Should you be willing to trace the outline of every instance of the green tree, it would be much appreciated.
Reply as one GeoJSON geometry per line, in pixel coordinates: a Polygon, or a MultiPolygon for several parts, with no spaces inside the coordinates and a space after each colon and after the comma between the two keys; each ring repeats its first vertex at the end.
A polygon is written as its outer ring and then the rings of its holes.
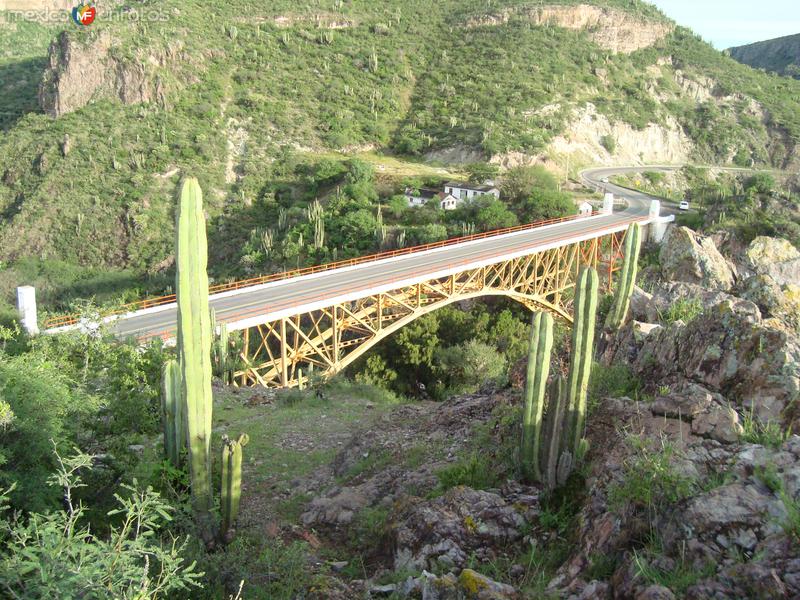
{"type": "Polygon", "coordinates": [[[0,394],[16,418],[0,433],[0,451],[7,461],[0,472],[0,486],[8,488],[16,483],[16,489],[9,495],[15,506],[33,511],[42,511],[56,506],[59,491],[47,485],[48,478],[56,467],[52,441],[61,444],[73,444],[79,430],[86,426],[85,419],[99,408],[99,400],[81,392],[79,387],[62,369],[35,353],[29,353],[16,357],[0,356],[0,394]]]}
{"type": "Polygon", "coordinates": [[[495,348],[485,343],[473,339],[460,345],[443,349],[438,354],[437,369],[448,392],[455,394],[466,393],[473,393],[486,383],[501,384],[505,379],[506,359],[495,348]]]}
{"type": "Polygon", "coordinates": [[[533,193],[538,190],[557,190],[558,186],[555,177],[543,167],[539,165],[533,166],[521,166],[510,169],[502,178],[501,187],[502,198],[513,206],[516,203],[523,202],[533,193]]]}
{"type": "Polygon", "coordinates": [[[473,183],[480,184],[488,180],[492,180],[499,174],[499,166],[487,163],[480,162],[468,164],[464,169],[468,173],[469,181],[473,183]]]}

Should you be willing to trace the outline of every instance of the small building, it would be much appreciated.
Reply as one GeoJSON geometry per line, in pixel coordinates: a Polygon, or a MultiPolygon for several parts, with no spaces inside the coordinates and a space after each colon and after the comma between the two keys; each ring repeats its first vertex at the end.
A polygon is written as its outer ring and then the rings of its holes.
{"type": "Polygon", "coordinates": [[[452,210],[456,209],[458,205],[461,201],[457,198],[451,194],[446,192],[439,192],[437,195],[437,199],[442,210],[452,210]]]}
{"type": "Polygon", "coordinates": [[[588,202],[584,201],[579,205],[578,210],[578,214],[581,216],[591,216],[593,211],[593,206],[588,202]]]}
{"type": "Polygon", "coordinates": [[[493,183],[477,184],[454,182],[449,182],[444,185],[444,192],[450,194],[459,200],[467,200],[486,195],[491,195],[498,199],[500,196],[500,191],[493,183]]]}
{"type": "Polygon", "coordinates": [[[422,206],[435,197],[439,194],[438,190],[421,188],[421,189],[406,188],[403,195],[406,197],[409,207],[422,206]]]}

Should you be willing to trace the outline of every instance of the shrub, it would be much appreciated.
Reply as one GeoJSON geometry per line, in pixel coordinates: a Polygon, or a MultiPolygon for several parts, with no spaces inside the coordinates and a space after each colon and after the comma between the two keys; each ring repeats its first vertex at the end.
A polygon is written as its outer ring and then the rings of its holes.
{"type": "Polygon", "coordinates": [[[693,320],[703,312],[703,306],[699,299],[691,298],[683,298],[674,301],[664,313],[661,313],[661,320],[668,324],[673,323],[679,320],[687,323],[693,320]]]}
{"type": "Polygon", "coordinates": [[[614,137],[610,135],[605,135],[601,137],[600,144],[611,154],[615,153],[616,147],[616,141],[614,137]]]}
{"type": "MultiPolygon", "coordinates": [[[[107,539],[97,537],[84,522],[87,509],[74,501],[74,492],[83,486],[79,473],[91,464],[91,457],[81,453],[63,459],[56,453],[57,470],[48,482],[62,492],[67,510],[45,513],[30,513],[24,520],[18,513],[0,521],[0,528],[4,541],[0,556],[0,587],[16,598],[134,598],[146,600],[197,587],[197,580],[203,575],[194,571],[195,563],[186,564],[182,556],[186,543],[175,540],[162,544],[157,535],[162,525],[171,520],[169,513],[173,510],[150,488],[141,491],[134,486],[122,486],[131,495],[115,495],[119,507],[108,514],[119,520],[107,539]]],[[[0,510],[7,510],[8,493],[0,493],[0,510]]]]}
{"type": "Polygon", "coordinates": [[[59,369],[39,356],[29,354],[18,357],[3,357],[0,361],[0,395],[14,415],[13,421],[7,425],[0,439],[0,453],[7,459],[0,472],[0,485],[7,488],[16,484],[16,488],[8,493],[13,505],[33,511],[41,511],[55,506],[60,491],[47,485],[48,478],[56,467],[52,444],[73,443],[86,415],[97,409],[97,400],[76,390],[76,385],[59,369]]]}
{"type": "Polygon", "coordinates": [[[438,369],[442,376],[447,390],[454,394],[475,392],[485,383],[496,385],[502,384],[505,378],[506,360],[495,348],[485,343],[474,340],[456,346],[444,349],[440,352],[438,369]]]}

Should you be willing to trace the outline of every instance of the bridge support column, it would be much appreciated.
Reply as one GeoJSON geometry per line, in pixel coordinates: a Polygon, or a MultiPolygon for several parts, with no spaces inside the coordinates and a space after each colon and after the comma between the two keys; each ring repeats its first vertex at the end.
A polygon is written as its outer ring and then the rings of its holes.
{"type": "Polygon", "coordinates": [[[660,216],[661,202],[655,199],[651,201],[649,213],[650,222],[648,226],[649,230],[649,240],[655,243],[659,243],[663,240],[670,222],[674,221],[674,214],[664,218],[660,216]]]}
{"type": "Polygon", "coordinates": [[[608,215],[613,213],[614,197],[612,193],[608,192],[604,195],[602,210],[602,214],[608,215]]]}
{"type": "Polygon", "coordinates": [[[24,328],[30,336],[36,335],[39,333],[35,292],[34,286],[22,286],[17,288],[17,302],[20,319],[24,328]]]}

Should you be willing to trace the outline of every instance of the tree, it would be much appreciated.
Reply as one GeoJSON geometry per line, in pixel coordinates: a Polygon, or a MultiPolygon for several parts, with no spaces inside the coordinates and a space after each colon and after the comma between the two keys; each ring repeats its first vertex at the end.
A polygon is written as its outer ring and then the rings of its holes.
{"type": "Polygon", "coordinates": [[[442,350],[439,354],[437,369],[449,393],[472,393],[476,391],[485,383],[499,384],[503,382],[506,365],[506,360],[495,348],[485,343],[475,340],[471,340],[462,344],[442,350]]]}
{"type": "Polygon", "coordinates": [[[527,223],[567,216],[575,212],[575,206],[568,194],[556,190],[536,189],[526,198],[515,207],[521,221],[527,223]]]}
{"type": "Polygon", "coordinates": [[[543,167],[539,165],[533,166],[522,166],[511,169],[503,176],[501,186],[502,198],[513,206],[516,203],[524,201],[536,190],[557,190],[558,186],[555,177],[543,167]]]}
{"type": "Polygon", "coordinates": [[[496,165],[478,162],[469,164],[464,168],[468,175],[470,182],[480,184],[488,180],[493,180],[499,172],[499,167],[496,165]]]}
{"type": "Polygon", "coordinates": [[[745,184],[745,189],[746,193],[751,194],[754,192],[760,194],[767,194],[775,189],[775,181],[772,175],[768,173],[761,172],[755,174],[748,179],[745,184]]]}

